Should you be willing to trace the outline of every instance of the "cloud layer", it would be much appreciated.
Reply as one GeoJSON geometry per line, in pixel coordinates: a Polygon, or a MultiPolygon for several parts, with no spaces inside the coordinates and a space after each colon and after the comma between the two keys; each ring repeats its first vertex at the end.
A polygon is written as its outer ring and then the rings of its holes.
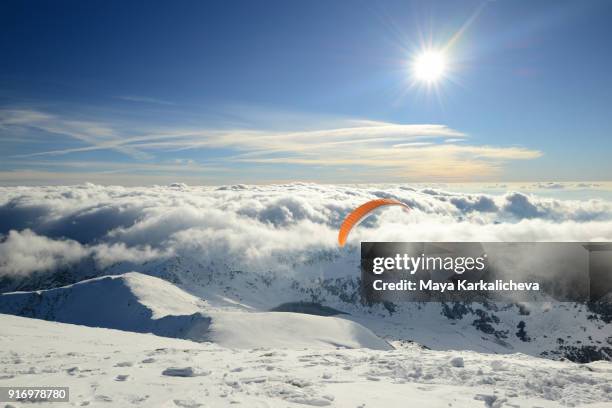
{"type": "MultiPolygon", "coordinates": [[[[509,162],[535,159],[543,155],[541,151],[519,146],[496,146],[473,142],[465,133],[442,124],[405,124],[341,118],[312,119],[308,125],[300,123],[280,128],[275,123],[232,123],[217,127],[193,126],[169,127],[141,126],[102,120],[84,120],[28,109],[0,109],[0,142],[9,135],[18,134],[27,135],[38,132],[61,140],[65,147],[48,150],[48,139],[19,145],[28,152],[4,158],[11,161],[12,171],[0,172],[0,181],[11,182],[45,179],[45,173],[61,172],[63,180],[73,180],[67,174],[77,170],[94,173],[109,172],[128,174],[135,171],[151,175],[197,175],[215,173],[217,181],[224,171],[247,168],[259,172],[262,167],[274,168],[277,178],[280,170],[290,168],[297,173],[316,168],[319,180],[333,181],[374,179],[379,180],[472,180],[497,178],[509,162]],[[111,152],[129,160],[116,160],[112,162],[73,160],[74,157],[93,157],[101,151],[111,152]],[[185,158],[195,151],[206,151],[206,160],[199,163],[185,158]],[[52,160],[58,156],[69,156],[71,160],[52,160]]],[[[270,175],[260,174],[259,180],[270,180],[270,175]]],[[[17,137],[10,146],[19,142],[17,137]]]]}
{"type": "Polygon", "coordinates": [[[103,270],[114,265],[126,263],[145,271],[153,263],[177,257],[212,268],[261,272],[296,273],[296,264],[307,264],[312,257],[322,255],[346,258],[345,265],[355,265],[359,254],[354,250],[361,240],[397,241],[580,241],[612,240],[612,203],[600,200],[577,201],[543,198],[516,192],[493,195],[446,192],[438,189],[405,185],[356,186],[304,184],[253,186],[191,187],[181,184],[143,188],[109,187],[87,184],[73,187],[0,187],[0,276],[22,276],[35,272],[52,271],[84,264],[103,270]],[[337,229],[348,212],[365,201],[382,197],[393,197],[409,205],[412,211],[391,208],[374,214],[350,234],[347,250],[340,250],[336,243],[337,229]]]}

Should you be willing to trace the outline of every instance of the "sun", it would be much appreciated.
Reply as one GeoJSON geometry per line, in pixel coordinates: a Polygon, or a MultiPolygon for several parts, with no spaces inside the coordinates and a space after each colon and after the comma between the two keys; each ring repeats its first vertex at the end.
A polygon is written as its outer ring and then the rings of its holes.
{"type": "Polygon", "coordinates": [[[443,78],[447,70],[447,61],[446,57],[442,51],[434,50],[426,50],[415,57],[412,66],[412,74],[416,80],[430,84],[434,84],[443,78]]]}

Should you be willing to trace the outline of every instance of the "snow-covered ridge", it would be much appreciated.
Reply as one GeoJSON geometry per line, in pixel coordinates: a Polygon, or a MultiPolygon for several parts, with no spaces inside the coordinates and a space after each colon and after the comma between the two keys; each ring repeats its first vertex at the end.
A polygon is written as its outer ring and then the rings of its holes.
{"type": "Polygon", "coordinates": [[[356,348],[391,349],[390,345],[359,324],[348,320],[337,318],[278,312],[253,313],[237,310],[229,311],[212,308],[204,301],[159,278],[132,272],[120,275],[95,278],[59,288],[29,292],[14,292],[0,295],[0,312],[41,319],[87,326],[108,328],[202,341],[210,341],[229,347],[243,348],[254,347],[298,348],[302,347],[319,348],[356,348]]]}
{"type": "Polygon", "coordinates": [[[118,276],[105,276],[54,289],[26,292],[7,293],[0,296],[0,312],[48,320],[94,327],[101,327],[138,332],[149,332],[163,336],[201,339],[208,330],[210,318],[199,313],[203,310],[205,303],[170,284],[160,279],[136,273],[129,273],[118,276]]]}

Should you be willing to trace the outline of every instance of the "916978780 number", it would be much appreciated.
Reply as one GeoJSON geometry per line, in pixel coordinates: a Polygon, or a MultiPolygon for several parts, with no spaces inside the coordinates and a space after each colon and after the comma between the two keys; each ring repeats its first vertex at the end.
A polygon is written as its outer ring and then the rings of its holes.
{"type": "Polygon", "coordinates": [[[52,402],[69,401],[69,391],[68,387],[0,387],[0,401],[4,402],[19,401],[36,401],[43,402],[41,401],[52,402]]]}

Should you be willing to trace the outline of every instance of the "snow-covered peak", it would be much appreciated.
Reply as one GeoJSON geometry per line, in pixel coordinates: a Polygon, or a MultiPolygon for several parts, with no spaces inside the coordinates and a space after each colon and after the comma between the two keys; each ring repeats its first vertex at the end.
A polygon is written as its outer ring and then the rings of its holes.
{"type": "Polygon", "coordinates": [[[32,292],[16,292],[3,294],[0,303],[5,308],[21,308],[27,301],[31,308],[32,318],[38,315],[47,316],[51,313],[61,319],[64,315],[64,310],[69,314],[64,317],[78,324],[88,322],[95,316],[125,318],[127,310],[132,306],[139,305],[139,313],[147,313],[151,319],[159,319],[169,315],[183,315],[192,314],[203,310],[206,305],[204,301],[159,278],[135,272],[119,275],[102,276],[57,288],[32,292]],[[32,309],[34,299],[41,299],[32,309]]]}

